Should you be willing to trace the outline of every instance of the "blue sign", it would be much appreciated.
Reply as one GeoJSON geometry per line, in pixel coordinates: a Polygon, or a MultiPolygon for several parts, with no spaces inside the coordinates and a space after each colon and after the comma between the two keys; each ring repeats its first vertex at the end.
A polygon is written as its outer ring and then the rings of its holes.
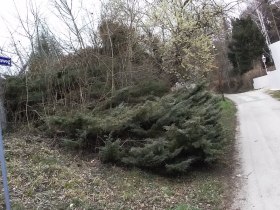
{"type": "Polygon", "coordinates": [[[0,56],[0,65],[5,66],[11,66],[11,58],[5,57],[0,56]]]}

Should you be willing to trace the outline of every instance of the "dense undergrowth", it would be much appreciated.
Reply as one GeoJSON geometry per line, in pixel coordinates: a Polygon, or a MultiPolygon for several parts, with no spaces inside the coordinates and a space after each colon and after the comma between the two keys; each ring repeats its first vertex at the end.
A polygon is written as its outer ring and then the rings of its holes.
{"type": "MultiPolygon", "coordinates": [[[[180,88],[172,88],[176,82],[181,81],[177,74],[164,70],[163,60],[155,40],[151,45],[145,47],[144,43],[136,42],[131,45],[127,37],[121,34],[133,34],[141,40],[141,35],[136,32],[113,22],[106,27],[112,27],[112,37],[118,37],[121,39],[113,39],[117,52],[113,57],[111,53],[110,37],[102,33],[102,23],[99,31],[103,45],[96,47],[90,47],[65,55],[57,48],[57,58],[51,50],[51,44],[46,38],[40,41],[45,44],[36,46],[29,62],[29,69],[23,74],[15,76],[8,76],[6,82],[5,100],[8,114],[9,127],[17,127],[26,123],[29,129],[33,128],[43,134],[53,138],[56,144],[79,150],[85,150],[98,155],[103,162],[136,167],[171,173],[182,173],[190,170],[193,163],[213,163],[224,150],[224,140],[223,131],[220,121],[220,99],[208,91],[205,85],[201,85],[202,81],[194,80],[205,76],[195,77],[191,74],[187,82],[180,88]],[[129,53],[132,49],[133,54],[129,53]]],[[[181,64],[174,62],[173,68],[183,69],[181,64]]]]}
{"type": "MultiPolygon", "coordinates": [[[[199,162],[206,163],[210,163],[216,160],[223,151],[223,133],[220,121],[220,99],[216,97],[205,89],[204,85],[198,85],[193,88],[184,88],[170,93],[168,84],[161,80],[156,81],[146,81],[133,86],[129,86],[119,90],[113,95],[92,108],[88,102],[88,108],[69,111],[68,108],[44,115],[42,103],[29,102],[30,110],[38,115],[35,119],[33,126],[40,131],[45,134],[56,139],[58,144],[74,149],[85,149],[92,152],[99,153],[101,160],[106,163],[115,163],[123,165],[132,166],[171,173],[180,173],[188,171],[193,163],[199,162]]],[[[11,104],[16,103],[15,98],[22,97],[18,95],[13,98],[13,86],[9,82],[6,93],[7,101],[11,104]]],[[[17,91],[16,94],[23,94],[17,91]]]]}
{"type": "MultiPolygon", "coordinates": [[[[91,154],[78,153],[74,150],[70,151],[64,147],[57,147],[57,145],[53,145],[53,139],[42,137],[32,135],[23,131],[16,133],[4,135],[8,173],[9,185],[11,192],[12,209],[18,210],[29,209],[73,209],[77,210],[88,209],[156,209],[175,210],[230,209],[229,206],[233,197],[231,194],[234,182],[232,178],[233,163],[231,159],[233,157],[232,148],[234,144],[235,117],[236,109],[232,102],[227,100],[220,103],[222,108],[221,115],[221,122],[227,136],[225,143],[227,148],[226,151],[218,165],[190,172],[187,176],[182,176],[169,178],[142,171],[135,168],[129,169],[118,167],[111,167],[107,165],[101,164],[97,157],[91,154]]],[[[2,195],[0,198],[0,203],[4,204],[2,195]]]]}

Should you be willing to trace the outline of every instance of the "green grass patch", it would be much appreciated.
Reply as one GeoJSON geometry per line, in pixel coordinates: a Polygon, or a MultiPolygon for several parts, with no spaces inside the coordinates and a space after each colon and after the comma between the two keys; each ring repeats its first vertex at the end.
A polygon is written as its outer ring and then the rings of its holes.
{"type": "Polygon", "coordinates": [[[191,194],[193,200],[195,200],[195,203],[202,203],[208,205],[208,206],[217,207],[221,204],[222,196],[224,188],[223,183],[219,182],[221,181],[213,180],[213,177],[208,177],[205,181],[198,184],[197,186],[197,190],[193,192],[192,196],[191,194]]]}
{"type": "Polygon", "coordinates": [[[269,91],[268,93],[274,98],[278,100],[280,100],[280,90],[276,90],[278,91],[269,91]]]}
{"type": "Polygon", "coordinates": [[[236,128],[236,114],[237,110],[235,104],[231,101],[228,99],[224,100],[226,101],[221,101],[222,112],[221,123],[223,127],[225,138],[228,145],[232,146],[232,144],[235,140],[236,128]]]}

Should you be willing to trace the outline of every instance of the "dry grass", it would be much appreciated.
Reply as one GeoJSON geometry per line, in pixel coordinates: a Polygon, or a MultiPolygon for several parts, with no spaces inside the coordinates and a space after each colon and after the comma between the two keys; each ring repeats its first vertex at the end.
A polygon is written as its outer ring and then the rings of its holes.
{"type": "MultiPolygon", "coordinates": [[[[137,209],[158,210],[162,209],[171,210],[227,209],[230,186],[228,179],[232,178],[227,164],[223,164],[224,170],[217,170],[213,168],[197,171],[182,177],[176,178],[161,177],[157,175],[135,169],[125,169],[113,166],[103,165],[97,159],[72,152],[65,151],[60,148],[51,147],[50,140],[38,137],[18,134],[10,134],[5,137],[5,144],[9,181],[9,185],[11,192],[11,198],[14,210],[21,209],[33,210],[34,209],[66,209],[87,210],[92,209],[96,210],[101,209],[137,209]]],[[[227,102],[222,105],[225,111],[223,113],[226,117],[222,123],[232,123],[234,115],[233,105],[227,102]]],[[[3,203],[3,197],[0,202],[3,203]]]]}
{"type": "Polygon", "coordinates": [[[243,75],[242,76],[242,85],[241,90],[249,90],[254,89],[253,84],[253,79],[259,77],[263,76],[266,74],[264,73],[258,68],[256,68],[252,69],[252,70],[248,72],[243,75]]]}
{"type": "Polygon", "coordinates": [[[162,177],[144,172],[136,169],[126,170],[117,167],[101,165],[98,160],[95,159],[88,161],[78,156],[75,157],[58,149],[50,148],[43,138],[29,137],[10,136],[5,138],[6,146],[6,155],[9,175],[11,195],[13,205],[13,209],[94,209],[174,209],[211,209],[223,208],[223,201],[224,185],[219,180],[219,176],[209,173],[201,172],[197,172],[181,178],[170,178],[162,177]]]}

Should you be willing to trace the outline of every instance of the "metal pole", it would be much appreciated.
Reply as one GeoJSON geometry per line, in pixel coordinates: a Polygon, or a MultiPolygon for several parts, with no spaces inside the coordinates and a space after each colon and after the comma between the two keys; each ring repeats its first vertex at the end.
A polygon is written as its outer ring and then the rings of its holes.
{"type": "Polygon", "coordinates": [[[1,123],[0,125],[0,156],[1,164],[2,174],[3,182],[4,192],[5,198],[6,210],[11,210],[10,200],[8,184],[7,174],[5,158],[4,153],[4,147],[2,133],[1,123]]]}

